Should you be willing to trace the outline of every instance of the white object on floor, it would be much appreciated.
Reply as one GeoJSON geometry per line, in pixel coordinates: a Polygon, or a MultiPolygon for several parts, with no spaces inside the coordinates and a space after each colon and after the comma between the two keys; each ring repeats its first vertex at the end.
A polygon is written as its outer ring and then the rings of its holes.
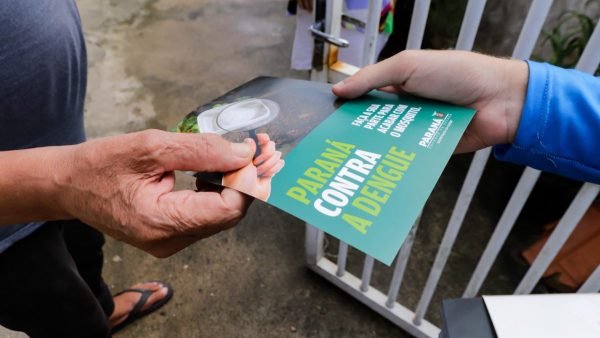
{"type": "Polygon", "coordinates": [[[543,294],[539,295],[489,296],[483,296],[484,301],[498,338],[530,338],[541,337],[545,338],[560,337],[596,338],[600,337],[600,294],[543,294]]]}

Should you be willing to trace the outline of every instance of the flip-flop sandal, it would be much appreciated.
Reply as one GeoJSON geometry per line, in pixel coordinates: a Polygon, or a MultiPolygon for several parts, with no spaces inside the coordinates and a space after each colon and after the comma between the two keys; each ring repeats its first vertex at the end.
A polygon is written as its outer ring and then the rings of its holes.
{"type": "Polygon", "coordinates": [[[126,319],[111,329],[111,335],[121,330],[125,327],[137,320],[155,311],[160,308],[168,302],[169,302],[173,295],[173,288],[167,283],[159,281],[154,281],[167,288],[167,293],[164,298],[159,300],[146,309],[142,310],[148,299],[155,291],[147,289],[134,288],[126,289],[112,296],[114,297],[129,292],[136,292],[141,294],[140,298],[128,315],[126,319]]]}

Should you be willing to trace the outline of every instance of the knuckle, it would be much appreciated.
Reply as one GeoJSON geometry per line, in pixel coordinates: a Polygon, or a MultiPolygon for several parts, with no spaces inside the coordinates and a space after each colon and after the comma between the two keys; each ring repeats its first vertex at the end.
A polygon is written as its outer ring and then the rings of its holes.
{"type": "Polygon", "coordinates": [[[371,67],[370,64],[369,66],[362,68],[354,75],[352,76],[355,78],[363,78],[368,77],[369,73],[369,72],[368,68],[371,67]]]}
{"type": "Polygon", "coordinates": [[[226,149],[222,149],[223,147],[220,142],[221,138],[215,134],[203,134],[198,140],[198,148],[200,152],[200,156],[204,159],[213,159],[217,157],[220,152],[226,151],[226,149]]]}
{"type": "Polygon", "coordinates": [[[241,209],[231,205],[222,204],[219,213],[220,217],[214,220],[214,224],[227,227],[227,228],[233,225],[239,221],[245,215],[245,210],[241,210],[241,209]]]}
{"type": "Polygon", "coordinates": [[[163,142],[160,142],[164,132],[157,130],[153,129],[149,129],[138,133],[137,134],[136,146],[141,149],[148,153],[153,153],[162,148],[163,142]]]}
{"type": "Polygon", "coordinates": [[[427,62],[429,56],[432,51],[414,50],[406,50],[405,53],[400,55],[401,62],[398,63],[398,65],[402,65],[410,68],[414,68],[423,63],[427,62]]]}
{"type": "Polygon", "coordinates": [[[417,56],[419,52],[418,50],[403,50],[396,55],[396,58],[401,61],[407,61],[417,56]]]}
{"type": "Polygon", "coordinates": [[[155,142],[163,133],[162,131],[155,129],[148,129],[138,133],[140,142],[155,142]]]}
{"type": "Polygon", "coordinates": [[[371,68],[375,65],[371,65],[361,69],[360,71],[355,74],[356,78],[359,79],[363,86],[365,86],[370,89],[373,89],[374,87],[373,75],[372,72],[375,69],[371,68]]]}
{"type": "Polygon", "coordinates": [[[245,210],[238,208],[233,208],[229,207],[228,210],[229,219],[233,221],[235,221],[239,220],[245,216],[246,210],[245,210]]]}
{"type": "Polygon", "coordinates": [[[232,221],[236,222],[243,218],[247,212],[247,208],[246,208],[239,206],[228,205],[226,209],[228,217],[229,220],[232,221]]]}

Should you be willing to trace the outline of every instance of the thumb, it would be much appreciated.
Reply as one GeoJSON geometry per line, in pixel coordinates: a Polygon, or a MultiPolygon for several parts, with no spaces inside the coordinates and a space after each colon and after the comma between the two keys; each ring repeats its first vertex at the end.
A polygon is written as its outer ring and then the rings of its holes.
{"type": "Polygon", "coordinates": [[[339,97],[349,99],[358,97],[372,90],[392,85],[401,85],[410,77],[410,73],[407,60],[406,53],[400,53],[395,56],[373,65],[369,65],[350,77],[334,85],[332,88],[333,93],[339,97]]]}
{"type": "Polygon", "coordinates": [[[157,209],[163,213],[167,218],[170,224],[174,224],[178,226],[178,230],[185,234],[190,235],[196,238],[203,238],[230,227],[237,223],[245,214],[247,209],[252,201],[252,198],[232,189],[225,188],[220,191],[204,192],[195,192],[188,190],[184,190],[172,192],[163,195],[158,199],[157,209]]]}
{"type": "Polygon", "coordinates": [[[226,140],[220,136],[212,133],[200,134],[174,133],[164,133],[159,146],[161,150],[157,151],[153,153],[155,161],[161,166],[164,171],[183,170],[202,172],[226,172],[238,169],[250,163],[255,152],[256,146],[252,139],[247,139],[242,143],[233,143],[226,140]]]}

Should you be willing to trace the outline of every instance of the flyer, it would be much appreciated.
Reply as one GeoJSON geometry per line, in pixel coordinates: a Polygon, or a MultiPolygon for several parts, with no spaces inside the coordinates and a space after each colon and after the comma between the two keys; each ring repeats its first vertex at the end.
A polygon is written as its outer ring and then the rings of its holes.
{"type": "Polygon", "coordinates": [[[262,200],[319,228],[387,265],[391,264],[475,112],[474,110],[435,101],[374,91],[358,99],[342,100],[332,95],[330,84],[282,78],[259,77],[229,92],[186,116],[174,129],[179,132],[216,133],[236,143],[251,137],[257,144],[257,153],[254,162],[237,171],[224,174],[196,173],[197,177],[244,192],[262,200]]]}

